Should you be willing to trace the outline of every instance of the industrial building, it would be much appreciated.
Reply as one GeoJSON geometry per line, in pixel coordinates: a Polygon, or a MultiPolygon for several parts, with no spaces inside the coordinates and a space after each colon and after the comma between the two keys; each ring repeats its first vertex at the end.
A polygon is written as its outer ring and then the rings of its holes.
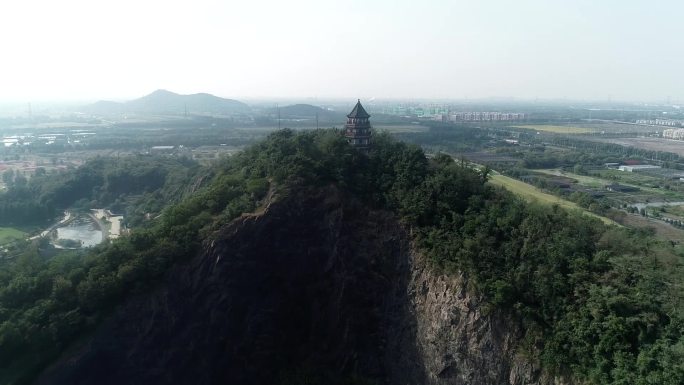
{"type": "Polygon", "coordinates": [[[661,167],[662,166],[650,165],[624,165],[619,167],[620,172],[621,171],[632,172],[638,172],[647,170],[660,169],[661,167]]]}

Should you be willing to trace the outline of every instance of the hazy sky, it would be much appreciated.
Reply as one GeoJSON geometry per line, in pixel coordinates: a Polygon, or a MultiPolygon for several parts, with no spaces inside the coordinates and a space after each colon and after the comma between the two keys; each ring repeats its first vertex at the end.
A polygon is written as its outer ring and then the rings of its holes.
{"type": "Polygon", "coordinates": [[[136,98],[161,87],[180,93],[208,92],[227,97],[324,97],[471,98],[490,97],[611,99],[684,101],[684,3],[680,0],[468,0],[335,0],[243,0],[1,0],[0,13],[0,100],[22,101],[60,99],[136,98]]]}

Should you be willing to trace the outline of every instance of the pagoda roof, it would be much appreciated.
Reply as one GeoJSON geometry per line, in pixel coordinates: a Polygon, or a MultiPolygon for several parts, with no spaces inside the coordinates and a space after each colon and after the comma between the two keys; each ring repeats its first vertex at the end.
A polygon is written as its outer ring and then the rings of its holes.
{"type": "Polygon", "coordinates": [[[371,116],[365,110],[361,104],[359,99],[357,103],[353,109],[347,116],[349,118],[368,118],[371,116]]]}

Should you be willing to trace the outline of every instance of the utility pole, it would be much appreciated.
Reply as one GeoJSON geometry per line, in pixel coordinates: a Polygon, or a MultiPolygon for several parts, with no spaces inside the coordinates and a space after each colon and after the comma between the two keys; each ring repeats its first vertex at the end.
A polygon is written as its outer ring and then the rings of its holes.
{"type": "Polygon", "coordinates": [[[279,105],[277,103],[276,108],[277,106],[278,122],[278,130],[282,129],[281,128],[281,118],[279,105]]]}
{"type": "Polygon", "coordinates": [[[316,115],[316,128],[319,129],[319,115],[317,110],[316,115]]]}

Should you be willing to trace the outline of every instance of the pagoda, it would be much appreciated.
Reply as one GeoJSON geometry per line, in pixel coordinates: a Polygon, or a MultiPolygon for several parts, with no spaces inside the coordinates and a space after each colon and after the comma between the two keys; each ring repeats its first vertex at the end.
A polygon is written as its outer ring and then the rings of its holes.
{"type": "Polygon", "coordinates": [[[347,122],[345,125],[345,129],[344,134],[348,141],[353,147],[365,152],[369,149],[370,145],[371,131],[371,126],[369,121],[370,115],[365,110],[361,104],[359,99],[351,112],[347,116],[347,122]]]}

